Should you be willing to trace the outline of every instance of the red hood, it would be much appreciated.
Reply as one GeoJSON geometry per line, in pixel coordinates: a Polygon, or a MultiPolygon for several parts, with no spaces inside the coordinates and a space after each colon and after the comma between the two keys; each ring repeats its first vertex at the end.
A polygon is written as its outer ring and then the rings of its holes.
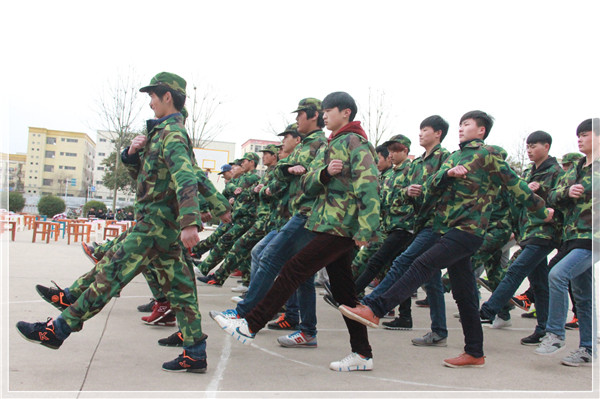
{"type": "Polygon", "coordinates": [[[341,128],[334,134],[332,133],[328,138],[329,143],[333,138],[334,138],[342,134],[349,133],[355,133],[360,135],[365,138],[368,142],[368,138],[365,132],[361,126],[361,122],[359,121],[354,121],[349,123],[341,128]]]}

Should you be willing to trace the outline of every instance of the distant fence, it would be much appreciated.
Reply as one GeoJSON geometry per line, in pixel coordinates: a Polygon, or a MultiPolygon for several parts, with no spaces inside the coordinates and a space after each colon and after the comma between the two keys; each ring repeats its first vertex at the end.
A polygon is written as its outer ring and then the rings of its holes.
{"type": "MultiPolygon", "coordinates": [[[[25,206],[22,211],[22,212],[38,214],[37,205],[41,197],[33,195],[24,195],[25,201],[25,206]]],[[[64,197],[61,197],[65,202],[67,210],[69,209],[78,210],[84,206],[86,202],[86,197],[66,197],[66,201],[64,197]]],[[[87,198],[87,201],[91,201],[91,200],[103,202],[108,208],[112,208],[112,200],[103,200],[91,198],[87,198]]],[[[133,202],[121,201],[117,201],[116,204],[117,208],[122,208],[126,206],[133,205],[133,202]]]]}

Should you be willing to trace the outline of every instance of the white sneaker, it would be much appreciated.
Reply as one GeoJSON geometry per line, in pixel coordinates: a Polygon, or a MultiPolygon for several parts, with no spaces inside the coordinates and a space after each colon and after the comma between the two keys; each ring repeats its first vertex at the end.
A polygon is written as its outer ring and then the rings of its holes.
{"type": "Polygon", "coordinates": [[[547,332],[540,343],[538,347],[535,351],[536,354],[545,355],[549,355],[559,351],[564,348],[565,344],[565,340],[560,338],[560,337],[553,333],[547,332]]]}
{"type": "Polygon", "coordinates": [[[364,358],[357,353],[353,352],[341,360],[330,363],[329,367],[331,370],[343,372],[350,371],[367,371],[373,369],[373,358],[364,358]]]}
{"type": "Polygon", "coordinates": [[[491,328],[496,329],[501,329],[506,328],[512,326],[512,323],[511,319],[507,320],[503,320],[503,319],[497,316],[496,316],[491,326],[491,328]]]}
{"type": "Polygon", "coordinates": [[[236,292],[243,293],[248,291],[248,287],[247,287],[243,285],[239,285],[239,286],[232,288],[231,289],[232,292],[236,292]]]}
{"type": "Polygon", "coordinates": [[[233,337],[238,341],[245,345],[249,345],[254,341],[255,334],[250,332],[246,319],[227,319],[221,315],[217,315],[214,319],[217,323],[225,332],[233,337]]]}
{"type": "Polygon", "coordinates": [[[285,336],[278,337],[277,341],[281,346],[291,348],[295,347],[302,348],[300,347],[309,348],[317,348],[317,337],[305,334],[301,331],[297,331],[285,336]]]}
{"type": "Polygon", "coordinates": [[[241,296],[234,296],[230,298],[232,302],[237,304],[238,303],[244,300],[243,299],[241,296]]]}
{"type": "Polygon", "coordinates": [[[221,312],[213,310],[209,311],[209,315],[214,321],[217,316],[220,316],[226,319],[238,319],[239,317],[237,313],[236,309],[228,309],[222,312],[221,312]]]}
{"type": "Polygon", "coordinates": [[[585,347],[580,347],[579,349],[573,352],[568,356],[562,359],[561,363],[565,365],[574,367],[585,366],[592,366],[592,356],[585,347]]]}
{"type": "Polygon", "coordinates": [[[194,272],[196,277],[204,277],[204,275],[197,266],[194,266],[194,272]]]}

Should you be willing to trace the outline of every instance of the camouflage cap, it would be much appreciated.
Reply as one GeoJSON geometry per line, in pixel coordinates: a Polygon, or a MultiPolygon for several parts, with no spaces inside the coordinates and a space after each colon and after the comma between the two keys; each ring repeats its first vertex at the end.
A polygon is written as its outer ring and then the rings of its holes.
{"type": "Polygon", "coordinates": [[[293,113],[296,112],[305,111],[309,109],[313,109],[319,112],[322,108],[322,101],[315,98],[305,98],[300,101],[296,110],[292,111],[293,113]]]}
{"type": "Polygon", "coordinates": [[[381,145],[388,146],[394,143],[399,143],[407,147],[409,152],[410,152],[410,147],[411,143],[410,139],[403,135],[402,134],[398,134],[393,136],[387,141],[381,145]]]}
{"type": "Polygon", "coordinates": [[[495,149],[501,156],[503,160],[506,160],[508,156],[508,154],[506,150],[502,147],[497,145],[491,145],[491,147],[495,149]]]}
{"type": "Polygon", "coordinates": [[[242,160],[240,159],[235,159],[234,161],[230,162],[229,161],[229,165],[240,165],[242,160]]]}
{"type": "Polygon", "coordinates": [[[244,154],[240,161],[243,160],[247,160],[254,161],[257,166],[258,164],[260,159],[258,155],[259,154],[257,154],[253,152],[248,152],[244,154]]]}
{"type": "Polygon", "coordinates": [[[568,153],[562,156],[561,163],[563,164],[568,163],[572,163],[577,161],[583,157],[583,155],[579,153],[568,153]]]}
{"type": "Polygon", "coordinates": [[[152,78],[149,85],[138,90],[141,92],[149,92],[153,88],[159,86],[164,86],[169,88],[186,96],[186,81],[178,75],[172,73],[166,72],[160,72],[152,78]]]}
{"type": "Polygon", "coordinates": [[[278,146],[273,144],[269,144],[263,149],[259,151],[264,152],[269,152],[273,154],[273,155],[277,154],[278,150],[278,146]]]}
{"type": "Polygon", "coordinates": [[[288,125],[284,131],[278,134],[277,135],[277,136],[281,136],[283,137],[288,134],[292,135],[294,137],[301,137],[301,135],[297,130],[297,123],[293,123],[293,124],[288,125]]]}
{"type": "Polygon", "coordinates": [[[230,164],[226,164],[221,166],[221,172],[218,173],[218,175],[221,175],[227,172],[231,171],[232,167],[230,164]]]}

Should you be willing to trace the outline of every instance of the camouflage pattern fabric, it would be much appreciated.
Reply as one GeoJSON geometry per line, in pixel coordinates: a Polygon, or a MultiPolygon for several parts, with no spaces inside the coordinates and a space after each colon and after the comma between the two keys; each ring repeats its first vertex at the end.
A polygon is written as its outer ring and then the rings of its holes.
{"type": "Polygon", "coordinates": [[[220,238],[215,246],[210,251],[208,255],[198,266],[201,272],[205,275],[222,261],[228,252],[239,238],[248,230],[251,228],[254,223],[254,219],[247,218],[243,218],[229,225],[230,227],[220,238]]]}
{"type": "Polygon", "coordinates": [[[304,227],[313,231],[326,233],[339,236],[350,237],[357,241],[375,241],[377,237],[376,232],[379,226],[380,208],[378,175],[374,159],[376,155],[374,148],[363,136],[353,132],[340,132],[330,140],[326,149],[318,152],[310,171],[302,179],[303,193],[318,197],[314,202],[314,207],[304,227]],[[332,159],[339,159],[344,163],[341,173],[330,178],[326,183],[321,180],[329,163],[332,159]]]}
{"type": "Polygon", "coordinates": [[[386,234],[378,230],[377,233],[377,239],[373,242],[369,242],[369,244],[362,247],[357,252],[353,259],[351,266],[352,276],[355,281],[364,271],[367,265],[369,260],[381,247],[385,238],[386,234]]]}
{"type": "Polygon", "coordinates": [[[213,248],[217,244],[219,240],[231,227],[231,223],[226,224],[222,222],[215,230],[214,232],[205,239],[201,241],[192,249],[192,253],[197,257],[199,257],[205,253],[213,248]]]}
{"type": "Polygon", "coordinates": [[[436,233],[444,234],[454,228],[467,233],[483,238],[493,209],[492,205],[500,189],[504,187],[511,193],[514,199],[528,209],[533,217],[545,219],[548,215],[544,200],[532,192],[525,181],[520,178],[500,156],[495,149],[486,145],[482,140],[476,139],[460,145],[460,149],[452,154],[441,167],[439,171],[430,178],[425,186],[425,196],[439,199],[435,208],[433,228],[436,233]],[[460,164],[468,170],[465,178],[452,178],[447,176],[448,170],[460,164]]]}
{"type": "Polygon", "coordinates": [[[409,231],[412,230],[414,221],[414,211],[411,203],[407,202],[402,205],[396,202],[394,207],[392,207],[401,190],[409,185],[408,174],[412,162],[407,158],[404,162],[391,168],[391,174],[382,180],[381,185],[381,227],[383,231],[388,232],[395,230],[401,229],[409,231]]]}

